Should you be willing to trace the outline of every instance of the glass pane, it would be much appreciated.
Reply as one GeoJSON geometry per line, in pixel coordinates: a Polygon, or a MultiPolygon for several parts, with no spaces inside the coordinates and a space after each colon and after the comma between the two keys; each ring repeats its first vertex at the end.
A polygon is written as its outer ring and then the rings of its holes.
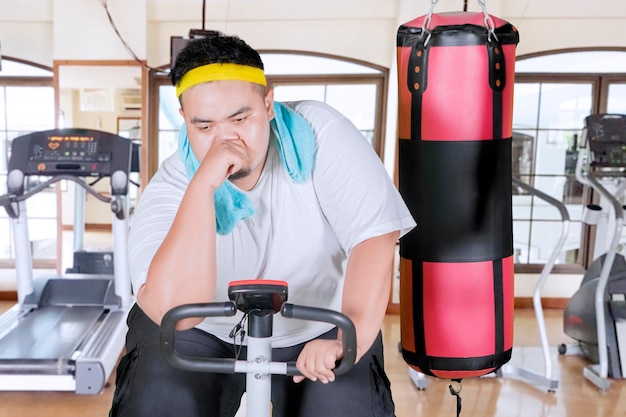
{"type": "Polygon", "coordinates": [[[172,85],[159,86],[159,128],[165,130],[178,130],[183,122],[182,116],[179,114],[180,105],[175,93],[175,89],[172,85]]]}
{"type": "Polygon", "coordinates": [[[0,217],[0,259],[10,259],[13,257],[12,248],[13,248],[12,243],[13,242],[12,237],[10,224],[10,220],[6,217],[0,217]]]}
{"type": "Polygon", "coordinates": [[[7,124],[6,129],[12,131],[26,133],[34,131],[43,130],[54,128],[55,123],[54,118],[54,89],[51,87],[6,87],[6,97],[7,105],[6,112],[7,124]]]}
{"type": "Polygon", "coordinates": [[[5,130],[6,128],[6,117],[4,117],[6,109],[5,108],[5,91],[6,87],[2,86],[0,86],[0,130],[5,130]]]}
{"type": "Polygon", "coordinates": [[[29,77],[34,76],[38,76],[49,77],[53,76],[52,71],[39,68],[31,65],[13,61],[8,59],[3,59],[2,63],[2,67],[0,71],[0,77],[5,76],[29,77]]]}
{"type": "MultiPolygon", "coordinates": [[[[554,251],[563,231],[563,223],[560,221],[537,221],[533,223],[532,230],[531,247],[538,248],[538,258],[534,261],[530,263],[546,263],[553,254],[554,251]]],[[[556,260],[556,264],[573,263],[577,263],[580,261],[578,258],[580,251],[581,235],[583,223],[573,221],[570,225],[566,241],[556,260]]],[[[556,213],[556,209],[552,210],[556,213]]]]}
{"type": "Polygon", "coordinates": [[[514,108],[513,127],[515,130],[520,129],[535,129],[538,125],[539,104],[540,90],[540,84],[536,83],[516,83],[514,87],[515,88],[514,99],[514,108]]]}
{"type": "MultiPolygon", "coordinates": [[[[513,224],[514,255],[514,262],[525,264],[530,263],[529,260],[532,257],[533,259],[537,257],[536,254],[533,256],[530,255],[531,248],[529,247],[530,233],[530,227],[531,223],[528,221],[515,221],[514,219],[513,224]]],[[[514,204],[514,214],[516,209],[514,204]]]]}
{"type": "Polygon", "coordinates": [[[535,166],[535,175],[560,175],[566,173],[566,170],[574,168],[568,160],[567,156],[573,148],[573,144],[577,141],[578,132],[562,130],[542,130],[538,132],[538,137],[536,141],[537,148],[535,166]]]}
{"type": "Polygon", "coordinates": [[[580,51],[554,54],[518,60],[516,62],[515,69],[517,73],[537,72],[550,73],[622,73],[626,72],[626,53],[619,51],[580,51]]]}
{"type": "Polygon", "coordinates": [[[626,84],[610,84],[609,86],[607,108],[607,113],[626,114],[626,84]]]}
{"type": "Polygon", "coordinates": [[[371,85],[364,84],[356,85],[342,84],[340,85],[329,85],[327,89],[327,103],[332,106],[343,114],[361,131],[372,145],[373,140],[376,112],[376,85],[371,85]]]}
{"type": "MultiPolygon", "coordinates": [[[[584,201],[583,197],[588,194],[585,193],[585,186],[579,182],[576,178],[574,174],[570,174],[565,177],[563,201],[566,205],[572,205],[572,207],[576,207],[579,212],[582,208],[582,205],[584,201]]],[[[570,217],[573,218],[573,212],[571,208],[568,209],[570,213],[570,217]]]]}
{"type": "MultiPolygon", "coordinates": [[[[0,208],[0,259],[12,259],[12,236],[9,218],[4,208],[0,208]]],[[[6,175],[3,171],[4,175],[0,175],[0,195],[7,194],[6,175]]],[[[0,135],[0,143],[5,143],[2,139],[2,135],[0,135]]],[[[3,160],[5,158],[3,154],[3,160]]]]}
{"type": "MultiPolygon", "coordinates": [[[[33,258],[38,259],[56,259],[57,227],[56,194],[53,187],[50,188],[35,195],[26,201],[26,206],[28,221],[28,227],[29,239],[32,251],[33,258]]],[[[13,241],[13,232],[10,220],[4,211],[0,217],[0,259],[12,259],[14,256],[13,241]]],[[[6,182],[6,177],[0,179],[1,181],[6,182]]]]}
{"type": "Polygon", "coordinates": [[[535,130],[530,131],[514,131],[512,139],[512,169],[513,175],[517,178],[527,177],[533,173],[535,130]]]}
{"type": "Polygon", "coordinates": [[[582,129],[584,125],[584,118],[591,113],[592,91],[592,85],[579,83],[574,84],[548,83],[541,84],[540,113],[538,127],[546,129],[582,129]]]}
{"type": "Polygon", "coordinates": [[[176,152],[178,147],[177,143],[178,137],[178,130],[159,130],[159,156],[158,160],[159,166],[167,158],[176,152]]]}
{"type": "Polygon", "coordinates": [[[318,85],[274,85],[274,96],[275,100],[284,102],[302,100],[308,99],[322,101],[332,106],[346,116],[363,134],[370,143],[373,143],[376,108],[376,95],[377,89],[375,84],[333,84],[325,85],[322,84],[318,85]]]}
{"type": "MultiPolygon", "coordinates": [[[[563,222],[559,220],[552,221],[548,220],[539,221],[535,220],[531,222],[527,221],[514,221],[513,225],[514,243],[514,254],[516,263],[542,264],[546,263],[553,254],[563,230],[563,222]]],[[[566,243],[557,258],[556,264],[563,264],[567,262],[577,262],[577,259],[572,260],[572,257],[577,257],[578,251],[580,244],[580,223],[575,223],[570,229],[566,243]]],[[[559,218],[557,210],[551,206],[537,206],[534,209],[549,217],[559,218]],[[550,213],[554,213],[551,217],[550,213]]]]}
{"type": "MultiPolygon", "coordinates": [[[[14,138],[33,131],[46,130],[54,127],[54,89],[50,87],[16,86],[2,87],[3,98],[0,108],[2,112],[0,117],[3,121],[2,130],[0,134],[0,150],[2,157],[0,164],[0,173],[6,173],[11,143],[14,138]]],[[[37,194],[26,201],[27,208],[30,240],[34,258],[45,258],[52,259],[56,258],[57,221],[56,196],[54,189],[50,187],[50,192],[46,191],[37,194]]],[[[7,258],[13,257],[12,248],[12,232],[6,212],[0,211],[0,226],[3,237],[0,243],[0,256],[7,258]],[[9,249],[4,248],[9,244],[9,249]]],[[[6,178],[4,174],[0,179],[2,183],[1,190],[6,193],[6,178]]]]}
{"type": "Polygon", "coordinates": [[[276,75],[281,74],[285,75],[308,74],[316,75],[323,74],[380,74],[381,71],[371,67],[359,64],[331,58],[305,55],[291,54],[261,53],[261,57],[263,61],[265,69],[265,73],[269,75],[276,75]]]}
{"type": "Polygon", "coordinates": [[[512,199],[513,207],[512,215],[514,221],[521,220],[530,220],[532,215],[532,208],[534,197],[519,189],[512,199]]]}
{"type": "Polygon", "coordinates": [[[179,112],[180,105],[175,93],[175,88],[170,85],[164,85],[159,87],[159,128],[158,151],[158,161],[159,165],[169,156],[177,150],[177,144],[178,132],[184,121],[179,112]]]}
{"type": "Polygon", "coordinates": [[[56,250],[56,219],[51,219],[29,218],[28,225],[33,258],[38,259],[56,259],[57,255],[56,250]]]}
{"type": "MultiPolygon", "coordinates": [[[[8,169],[8,163],[9,145],[6,133],[0,130],[0,174],[6,174],[8,169]]],[[[3,175],[0,178],[0,194],[6,193],[6,181],[3,175]]]]}
{"type": "Polygon", "coordinates": [[[326,85],[321,84],[319,85],[274,85],[274,97],[275,101],[282,102],[305,100],[315,100],[323,102],[326,102],[326,96],[327,92],[326,85]]]}

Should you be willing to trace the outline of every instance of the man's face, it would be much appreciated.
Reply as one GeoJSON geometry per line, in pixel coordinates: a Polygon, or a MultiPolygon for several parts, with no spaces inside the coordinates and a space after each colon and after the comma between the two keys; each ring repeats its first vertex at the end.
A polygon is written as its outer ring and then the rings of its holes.
{"type": "Polygon", "coordinates": [[[201,161],[216,140],[240,139],[244,144],[247,156],[244,167],[230,176],[230,180],[244,190],[248,190],[255,186],[262,171],[268,150],[270,133],[270,121],[274,116],[272,91],[264,92],[264,87],[249,82],[228,80],[203,83],[190,88],[183,93],[181,113],[185,120],[190,144],[197,159],[201,161]]]}

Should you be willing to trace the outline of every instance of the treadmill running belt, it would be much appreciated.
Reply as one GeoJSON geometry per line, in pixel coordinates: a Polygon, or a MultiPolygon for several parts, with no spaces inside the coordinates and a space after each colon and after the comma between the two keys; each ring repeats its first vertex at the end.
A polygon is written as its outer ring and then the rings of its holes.
{"type": "Polygon", "coordinates": [[[47,306],[35,310],[21,319],[16,327],[0,340],[0,363],[5,363],[12,360],[19,360],[20,362],[57,360],[62,359],[70,359],[85,337],[90,334],[90,330],[104,312],[103,307],[85,307],[47,306]]]}

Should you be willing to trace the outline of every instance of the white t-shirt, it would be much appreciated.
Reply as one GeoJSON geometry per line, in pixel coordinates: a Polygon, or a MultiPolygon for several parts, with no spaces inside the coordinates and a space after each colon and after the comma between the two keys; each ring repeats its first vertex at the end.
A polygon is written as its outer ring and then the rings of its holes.
{"type": "MultiPolygon", "coordinates": [[[[215,302],[228,301],[227,290],[229,281],[261,278],[288,282],[288,302],[295,304],[313,306],[341,311],[342,290],[348,255],[357,244],[367,239],[398,230],[404,235],[414,227],[415,223],[400,195],[372,147],[349,120],[332,108],[321,102],[305,101],[287,104],[308,120],[314,131],[316,139],[316,157],[311,178],[303,184],[294,182],[281,162],[272,139],[264,169],[256,186],[246,193],[255,208],[255,215],[238,223],[229,235],[217,235],[217,282],[215,302]]],[[[177,153],[165,160],[143,193],[132,221],[129,239],[132,286],[137,291],[144,282],[151,260],[170,228],[188,183],[183,162],[177,153]]],[[[276,347],[290,346],[307,341],[329,330],[333,325],[285,318],[277,313],[274,318],[272,345],[276,347]]],[[[197,327],[231,343],[229,334],[241,317],[240,311],[236,317],[206,319],[197,327]]]]}

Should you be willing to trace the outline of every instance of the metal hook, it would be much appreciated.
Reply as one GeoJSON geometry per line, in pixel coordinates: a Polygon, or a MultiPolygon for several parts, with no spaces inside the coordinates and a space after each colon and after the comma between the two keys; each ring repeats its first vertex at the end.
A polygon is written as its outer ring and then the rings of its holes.
{"type": "Polygon", "coordinates": [[[426,39],[424,42],[424,46],[426,46],[431,38],[432,34],[429,27],[431,23],[432,19],[432,14],[433,16],[435,6],[438,2],[438,0],[431,0],[429,12],[428,13],[425,17],[422,24],[422,35],[426,34],[426,39]]]}
{"type": "Polygon", "coordinates": [[[487,12],[485,0],[477,0],[480,6],[484,15],[484,22],[485,26],[488,31],[488,41],[491,42],[491,37],[495,38],[496,41],[500,41],[495,33],[495,24],[491,16],[487,12]]]}

